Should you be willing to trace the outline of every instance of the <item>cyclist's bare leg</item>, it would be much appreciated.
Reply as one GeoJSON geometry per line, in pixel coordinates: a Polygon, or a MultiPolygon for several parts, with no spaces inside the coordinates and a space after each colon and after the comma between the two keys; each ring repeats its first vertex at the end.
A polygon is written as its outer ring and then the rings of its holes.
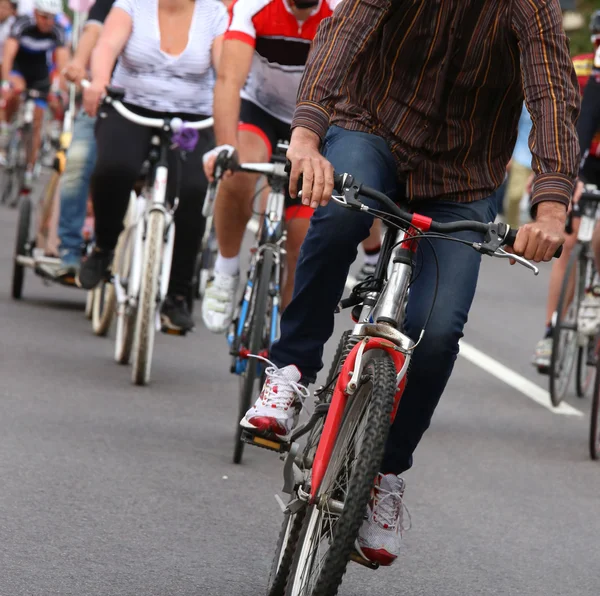
{"type": "MultiPolygon", "coordinates": [[[[232,177],[222,180],[216,200],[214,218],[215,228],[220,255],[225,258],[233,258],[238,257],[247,224],[252,215],[252,200],[254,196],[258,176],[254,175],[237,173],[232,177]]],[[[264,142],[259,136],[248,131],[239,131],[238,151],[240,162],[265,162],[268,158],[268,150],[264,142]]]]}
{"type": "MultiPolygon", "coordinates": [[[[579,218],[574,218],[573,223],[573,233],[566,236],[566,240],[563,246],[563,252],[560,258],[553,261],[551,272],[549,288],[546,311],[546,318],[545,323],[547,327],[551,325],[552,317],[558,306],[559,297],[564,276],[571,253],[576,243],[579,226],[579,218]]],[[[566,305],[567,307],[573,295],[574,289],[572,285],[569,292],[569,299],[566,305]]]]}
{"type": "Polygon", "coordinates": [[[287,221],[287,233],[286,252],[287,250],[285,280],[282,292],[282,310],[285,309],[291,300],[293,292],[295,272],[300,250],[310,224],[310,219],[306,217],[293,218],[287,221]]]}
{"type": "Polygon", "coordinates": [[[595,227],[592,238],[592,244],[591,242],[595,263],[596,271],[600,273],[600,221],[597,221],[595,227]]]}
{"type": "Polygon", "coordinates": [[[3,112],[4,122],[9,123],[11,122],[19,106],[19,98],[21,93],[25,91],[26,87],[26,81],[19,75],[12,74],[9,76],[9,80],[12,90],[12,94],[10,98],[7,102],[3,112]]]}
{"type": "Polygon", "coordinates": [[[381,246],[381,240],[382,236],[381,229],[381,220],[375,219],[371,228],[369,237],[363,241],[362,246],[365,251],[374,250],[381,246]]]}
{"type": "Polygon", "coordinates": [[[33,131],[33,141],[31,147],[31,151],[28,157],[28,169],[33,169],[34,166],[37,160],[41,144],[41,136],[44,116],[45,108],[36,105],[34,112],[33,131]]]}

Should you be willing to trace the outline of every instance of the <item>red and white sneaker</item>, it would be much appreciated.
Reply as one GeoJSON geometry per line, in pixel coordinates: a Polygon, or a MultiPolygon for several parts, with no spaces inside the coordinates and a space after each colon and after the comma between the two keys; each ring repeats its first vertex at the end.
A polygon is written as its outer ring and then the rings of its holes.
{"type": "Polygon", "coordinates": [[[402,478],[393,474],[383,475],[379,474],[372,492],[372,498],[367,507],[366,518],[360,529],[356,544],[356,548],[360,555],[369,561],[378,563],[383,566],[391,565],[396,559],[400,551],[400,545],[403,528],[403,512],[405,508],[403,502],[405,483],[402,478]]]}
{"type": "Polygon", "coordinates": [[[292,364],[282,368],[271,366],[265,369],[266,380],[259,397],[253,406],[249,409],[240,423],[242,427],[261,433],[275,435],[280,441],[287,441],[297,423],[299,411],[302,407],[304,399],[309,395],[309,390],[300,383],[301,374],[297,367],[292,364]]]}

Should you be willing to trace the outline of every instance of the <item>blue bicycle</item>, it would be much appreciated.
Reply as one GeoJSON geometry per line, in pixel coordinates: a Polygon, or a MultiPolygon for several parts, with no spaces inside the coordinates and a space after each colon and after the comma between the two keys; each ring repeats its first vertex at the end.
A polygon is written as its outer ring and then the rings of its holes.
{"type": "Polygon", "coordinates": [[[265,366],[261,360],[248,356],[257,355],[268,358],[271,345],[278,338],[282,279],[285,260],[285,244],[287,235],[285,225],[285,192],[289,178],[285,171],[287,143],[279,143],[269,163],[236,164],[229,162],[216,164],[215,172],[222,172],[226,170],[252,173],[264,175],[270,188],[264,207],[260,209],[260,218],[255,244],[251,252],[246,284],[231,327],[227,337],[232,358],[231,372],[240,376],[239,414],[237,418],[233,462],[241,463],[244,446],[239,420],[244,416],[258,392],[257,384],[262,380],[265,366]]]}

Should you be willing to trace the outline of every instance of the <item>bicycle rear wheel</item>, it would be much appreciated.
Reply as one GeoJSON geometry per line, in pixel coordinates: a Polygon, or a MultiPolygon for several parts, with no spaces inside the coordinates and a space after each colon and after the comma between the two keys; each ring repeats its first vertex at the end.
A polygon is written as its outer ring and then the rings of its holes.
{"type": "Polygon", "coordinates": [[[594,384],[594,388],[591,411],[589,445],[590,456],[592,460],[598,460],[600,457],[600,362],[599,360],[594,371],[596,371],[594,384]]]}
{"type": "Polygon", "coordinates": [[[32,205],[29,196],[24,196],[19,207],[19,214],[17,228],[17,234],[15,244],[15,250],[13,263],[12,286],[12,295],[13,299],[21,299],[22,293],[25,267],[16,261],[18,256],[26,256],[30,239],[31,219],[32,205]]]}
{"type": "MultiPolygon", "coordinates": [[[[275,261],[274,253],[272,247],[265,247],[255,270],[255,274],[251,307],[248,318],[248,324],[244,327],[249,330],[247,345],[250,354],[258,354],[265,345],[267,319],[266,315],[269,295],[269,287],[275,261]]],[[[239,423],[249,408],[256,393],[256,382],[259,377],[259,370],[263,365],[255,358],[248,358],[245,371],[241,376],[239,407],[235,439],[233,460],[236,464],[241,462],[245,443],[241,440],[242,428],[239,423]]]]}
{"type": "Polygon", "coordinates": [[[361,383],[354,395],[349,398],[330,461],[316,503],[308,507],[287,586],[286,596],[335,596],[347,567],[365,512],[379,467],[381,463],[388,434],[396,389],[396,369],[390,356],[383,350],[375,350],[365,353],[365,367],[361,383]]]}
{"type": "Polygon", "coordinates": [[[116,297],[115,289],[113,283],[108,280],[104,280],[93,290],[94,294],[92,313],[92,325],[94,333],[98,336],[104,336],[108,333],[115,309],[116,297]]]}
{"type": "Polygon", "coordinates": [[[572,374],[578,350],[577,321],[579,307],[584,291],[585,281],[580,264],[582,257],[582,244],[577,244],[574,249],[569,260],[562,285],[553,330],[553,346],[549,374],[549,391],[552,404],[556,407],[561,403],[566,393],[572,374]]]}
{"type": "Polygon", "coordinates": [[[164,214],[157,210],[149,213],[144,252],[144,257],[142,269],[143,273],[134,335],[132,381],[137,385],[144,385],[149,383],[156,326],[156,311],[158,302],[159,282],[162,259],[162,252],[164,244],[165,218],[164,214]]]}

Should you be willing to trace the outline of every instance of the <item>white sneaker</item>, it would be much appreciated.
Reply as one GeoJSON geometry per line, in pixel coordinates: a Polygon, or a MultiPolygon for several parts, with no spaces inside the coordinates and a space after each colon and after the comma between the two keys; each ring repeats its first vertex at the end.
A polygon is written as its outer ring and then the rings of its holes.
{"type": "Polygon", "coordinates": [[[600,295],[595,295],[599,292],[594,288],[586,292],[579,309],[577,325],[580,332],[586,335],[594,335],[597,333],[600,326],[600,295]]]}
{"type": "Polygon", "coordinates": [[[305,399],[309,394],[308,389],[299,383],[301,374],[297,367],[292,364],[282,368],[271,366],[266,369],[266,380],[260,395],[254,405],[249,409],[240,423],[242,427],[264,433],[273,433],[279,440],[286,441],[289,437],[297,422],[299,412],[305,399]]]}
{"type": "Polygon", "coordinates": [[[204,323],[209,330],[214,333],[224,333],[229,327],[232,322],[237,290],[239,282],[239,275],[232,276],[215,271],[214,278],[207,283],[202,303],[202,318],[204,323]]]}
{"type": "Polygon", "coordinates": [[[393,474],[381,475],[380,473],[373,488],[371,501],[367,507],[366,518],[360,529],[356,543],[357,550],[367,561],[376,562],[383,566],[391,565],[397,557],[400,551],[401,536],[404,529],[403,524],[403,497],[406,484],[402,478],[393,474]]]}

